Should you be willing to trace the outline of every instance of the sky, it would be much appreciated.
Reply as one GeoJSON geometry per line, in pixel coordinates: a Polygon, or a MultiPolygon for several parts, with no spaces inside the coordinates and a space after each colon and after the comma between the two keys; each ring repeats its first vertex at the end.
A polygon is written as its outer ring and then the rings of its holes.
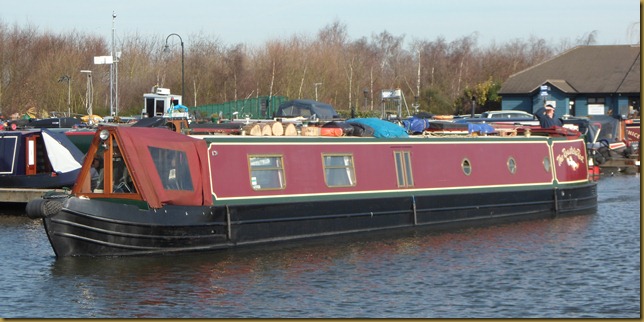
{"type": "Polygon", "coordinates": [[[9,27],[34,27],[41,32],[66,33],[73,31],[111,38],[113,22],[117,40],[132,35],[161,38],[174,33],[178,34],[188,48],[191,39],[204,38],[220,41],[225,45],[245,44],[252,47],[258,47],[272,40],[285,40],[296,35],[314,39],[320,30],[337,22],[345,26],[350,41],[371,37],[385,31],[394,36],[404,36],[406,45],[417,40],[435,41],[440,36],[448,42],[476,34],[478,46],[499,45],[514,40],[527,40],[533,36],[546,40],[550,46],[565,40],[573,42],[595,31],[597,45],[631,44],[640,42],[640,0],[634,0],[363,0],[127,0],[100,1],[92,0],[65,0],[61,1],[43,0],[7,0],[0,12],[0,23],[9,27]]]}

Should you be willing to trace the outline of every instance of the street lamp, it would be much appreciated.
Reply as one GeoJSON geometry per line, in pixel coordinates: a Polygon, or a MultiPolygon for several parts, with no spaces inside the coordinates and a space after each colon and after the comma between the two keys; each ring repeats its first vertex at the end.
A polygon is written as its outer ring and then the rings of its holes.
{"type": "Polygon", "coordinates": [[[169,51],[169,47],[168,42],[169,37],[174,35],[175,36],[179,37],[179,38],[181,42],[181,60],[182,80],[182,105],[183,103],[183,99],[185,99],[185,92],[184,71],[184,44],[182,39],[181,36],[175,33],[171,33],[173,34],[168,35],[166,39],[164,50],[165,52],[169,51]]]}
{"type": "Polygon", "coordinates": [[[71,117],[70,97],[71,95],[71,77],[67,75],[64,75],[59,78],[58,82],[67,81],[68,83],[68,99],[67,103],[68,109],[68,116],[71,117]]]}

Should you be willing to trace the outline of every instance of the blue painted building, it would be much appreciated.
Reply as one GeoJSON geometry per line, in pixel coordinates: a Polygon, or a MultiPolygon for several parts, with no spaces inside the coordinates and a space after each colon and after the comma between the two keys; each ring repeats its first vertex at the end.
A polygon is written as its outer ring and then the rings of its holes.
{"type": "Polygon", "coordinates": [[[520,110],[532,113],[547,103],[553,104],[556,108],[556,118],[566,115],[577,116],[602,115],[622,116],[626,117],[630,114],[640,112],[640,49],[639,45],[578,46],[551,59],[510,76],[503,85],[499,93],[502,97],[502,110],[520,110]]]}

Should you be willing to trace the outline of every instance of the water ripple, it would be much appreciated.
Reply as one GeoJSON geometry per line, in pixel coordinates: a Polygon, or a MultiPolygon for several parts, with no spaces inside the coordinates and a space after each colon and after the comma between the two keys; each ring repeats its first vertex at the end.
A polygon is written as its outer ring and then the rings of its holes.
{"type": "Polygon", "coordinates": [[[443,233],[413,232],[354,238],[339,238],[208,254],[130,258],[55,258],[40,222],[13,215],[0,215],[1,275],[0,316],[8,318],[183,318],[527,318],[640,318],[640,177],[617,176],[602,178],[598,187],[600,205],[596,215],[541,220],[443,233]]]}

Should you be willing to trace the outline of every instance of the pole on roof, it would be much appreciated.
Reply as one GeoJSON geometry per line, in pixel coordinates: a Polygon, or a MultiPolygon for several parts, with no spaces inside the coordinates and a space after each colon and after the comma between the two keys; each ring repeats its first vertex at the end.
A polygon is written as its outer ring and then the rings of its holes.
{"type": "Polygon", "coordinates": [[[471,100],[472,104],[471,117],[474,118],[475,116],[476,101],[476,97],[474,96],[472,96],[471,100]]]}

